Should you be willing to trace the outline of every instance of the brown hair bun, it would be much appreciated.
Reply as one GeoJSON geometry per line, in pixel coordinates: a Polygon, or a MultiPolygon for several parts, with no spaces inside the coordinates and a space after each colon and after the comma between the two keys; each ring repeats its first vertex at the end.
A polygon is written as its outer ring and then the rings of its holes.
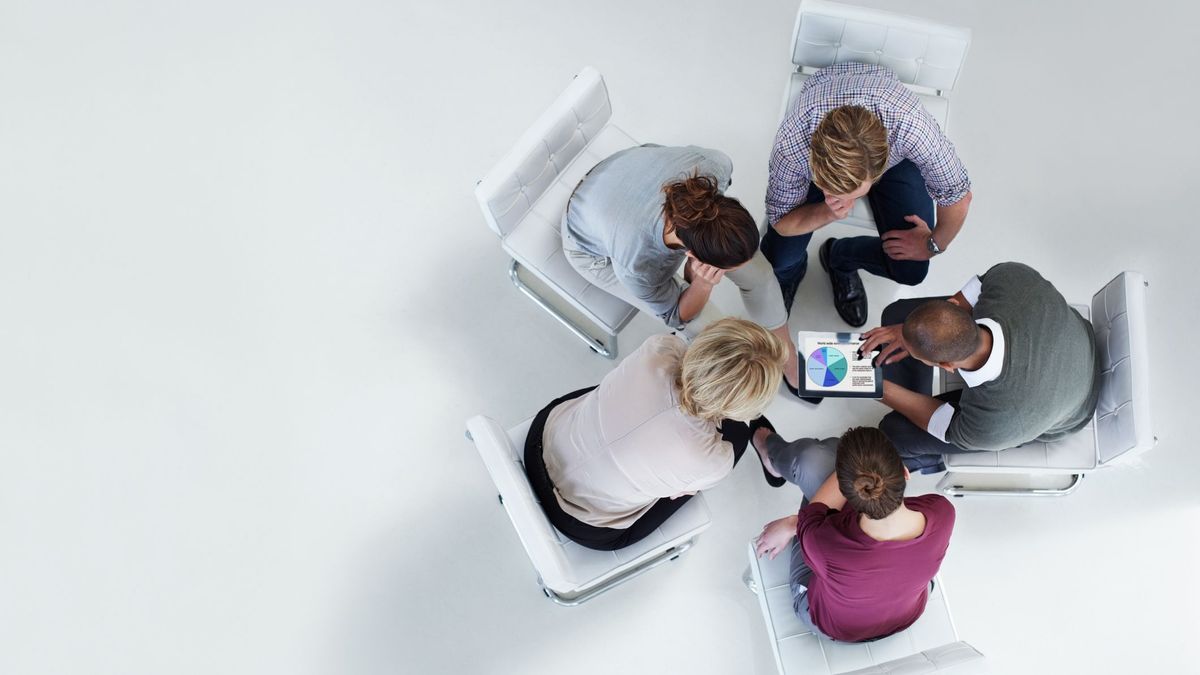
{"type": "Polygon", "coordinates": [[[662,209],[665,231],[674,233],[684,245],[700,262],[723,269],[732,269],[750,260],[759,248],[759,228],[749,213],[737,200],[721,194],[718,181],[713,177],[696,173],[686,178],[669,182],[662,187],[664,198],[662,209]]]}
{"type": "Polygon", "coordinates": [[[720,195],[717,182],[711,177],[694,174],[686,179],[669,183],[663,187],[664,199],[664,214],[676,228],[687,228],[703,222],[715,220],[719,213],[718,199],[720,195]]]}
{"type": "Polygon", "coordinates": [[[877,473],[872,472],[865,474],[860,474],[854,479],[853,484],[854,489],[859,498],[866,500],[876,500],[882,495],[885,489],[883,478],[877,473]]]}
{"type": "Polygon", "coordinates": [[[839,440],[836,462],[836,472],[839,488],[850,507],[872,519],[877,520],[887,517],[902,505],[906,480],[903,463],[893,444],[880,430],[874,428],[856,427],[848,430],[839,440]]]}

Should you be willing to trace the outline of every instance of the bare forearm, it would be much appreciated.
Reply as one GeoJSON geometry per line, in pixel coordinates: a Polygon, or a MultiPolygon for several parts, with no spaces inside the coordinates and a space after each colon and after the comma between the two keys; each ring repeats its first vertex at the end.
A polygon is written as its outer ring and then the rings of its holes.
{"type": "Polygon", "coordinates": [[[942,401],[930,396],[914,392],[889,381],[885,381],[882,402],[906,418],[915,425],[923,430],[927,430],[930,419],[935,411],[942,405],[942,401]]]}
{"type": "Polygon", "coordinates": [[[689,322],[697,317],[709,300],[713,286],[697,279],[687,287],[680,296],[679,303],[679,317],[683,323],[689,322]]]}
{"type": "Polygon", "coordinates": [[[829,476],[816,492],[815,494],[810,497],[810,501],[822,503],[832,509],[840,510],[844,506],[846,501],[840,490],[836,472],[829,476]]]}
{"type": "Polygon", "coordinates": [[[932,235],[940,250],[946,250],[961,230],[966,218],[972,198],[972,193],[968,192],[958,203],[947,206],[937,206],[937,214],[936,227],[932,235]]]}
{"type": "Polygon", "coordinates": [[[777,221],[773,226],[778,234],[785,236],[794,236],[810,233],[834,221],[834,212],[823,202],[816,202],[802,205],[795,208],[777,221]]]}

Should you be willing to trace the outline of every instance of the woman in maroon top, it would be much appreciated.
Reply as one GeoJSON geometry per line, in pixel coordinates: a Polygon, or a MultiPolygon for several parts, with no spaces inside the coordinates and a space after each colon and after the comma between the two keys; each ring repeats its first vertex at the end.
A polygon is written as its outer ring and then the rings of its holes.
{"type": "Polygon", "coordinates": [[[837,641],[858,642],[882,638],[910,627],[923,613],[931,585],[947,549],[956,513],[947,498],[935,494],[904,498],[904,489],[909,475],[891,441],[877,429],[860,427],[848,430],[840,439],[802,439],[789,443],[765,428],[757,431],[752,440],[768,471],[798,485],[811,500],[797,515],[769,522],[756,542],[756,553],[774,558],[797,538],[798,545],[792,547],[791,582],[794,609],[801,620],[816,632],[837,641]],[[836,471],[816,485],[823,468],[836,471]]]}

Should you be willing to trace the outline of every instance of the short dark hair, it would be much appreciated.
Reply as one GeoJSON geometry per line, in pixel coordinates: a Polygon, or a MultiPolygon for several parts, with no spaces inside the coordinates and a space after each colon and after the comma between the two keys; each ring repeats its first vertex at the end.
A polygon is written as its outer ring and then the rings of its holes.
{"type": "Polygon", "coordinates": [[[919,358],[937,363],[951,363],[961,361],[971,356],[980,345],[979,329],[970,312],[955,304],[942,300],[932,300],[919,306],[910,313],[904,322],[902,332],[910,352],[919,358]]]}
{"type": "Polygon", "coordinates": [[[700,262],[724,269],[734,268],[750,260],[759,248],[759,229],[751,215],[737,200],[721,194],[716,180],[709,176],[694,174],[688,178],[667,183],[663,188],[664,197],[663,212],[665,219],[683,244],[700,262]]]}
{"type": "Polygon", "coordinates": [[[903,463],[895,447],[885,434],[877,428],[857,427],[846,431],[839,440],[836,461],[836,473],[840,491],[854,510],[876,520],[884,518],[897,510],[903,502],[906,481],[903,463]]]}

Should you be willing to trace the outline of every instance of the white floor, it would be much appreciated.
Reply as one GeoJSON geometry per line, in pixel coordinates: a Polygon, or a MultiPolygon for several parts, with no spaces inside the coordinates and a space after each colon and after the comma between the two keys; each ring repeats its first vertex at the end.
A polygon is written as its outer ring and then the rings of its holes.
{"type": "MultiPolygon", "coordinates": [[[[756,599],[740,585],[745,543],[768,520],[797,508],[798,493],[767,488],[751,459],[709,495],[715,525],[688,556],[582,608],[562,609],[544,599],[462,424],[475,412],[516,423],[559,393],[597,381],[613,364],[593,355],[506,282],[505,259],[471,199],[471,187],[584,64],[606,75],[620,124],[643,141],[716,146],[734,157],[736,194],[760,214],[796,2],[350,2],[217,2],[8,3],[0,23],[0,520],[0,672],[8,674],[773,673],[756,599]]],[[[1080,3],[870,1],[974,29],[974,44],[951,112],[951,133],[975,181],[975,202],[965,230],[919,292],[946,292],[998,260],[1022,260],[1041,270],[1072,299],[1083,299],[1123,268],[1143,269],[1150,281],[1157,446],[1138,467],[1095,473],[1067,500],[959,500],[959,523],[943,571],[960,631],[1000,673],[1198,672],[1189,653],[1200,630],[1200,454],[1195,450],[1196,218],[1197,9],[1179,1],[1080,3]]],[[[769,412],[786,436],[832,434],[883,416],[877,402],[828,404],[814,411],[780,399],[769,412]]],[[[792,328],[838,327],[825,278],[815,273],[803,286],[792,328]]],[[[640,316],[621,337],[625,353],[659,327],[640,316]]],[[[871,280],[873,312],[896,294],[895,286],[871,280]]]]}

